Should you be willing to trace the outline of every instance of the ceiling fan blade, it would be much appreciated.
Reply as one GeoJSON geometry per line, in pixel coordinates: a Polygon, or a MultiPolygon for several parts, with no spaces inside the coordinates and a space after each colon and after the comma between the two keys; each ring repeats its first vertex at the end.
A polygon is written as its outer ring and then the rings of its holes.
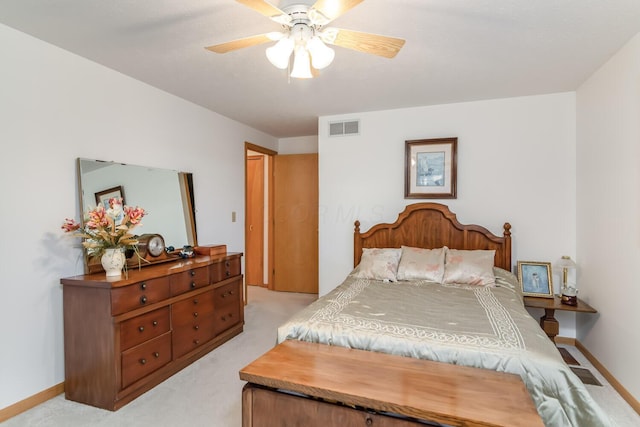
{"type": "Polygon", "coordinates": [[[281,24],[286,24],[291,21],[291,17],[283,11],[277,7],[271,4],[265,0],[235,0],[238,2],[254,10],[263,15],[272,19],[281,24]]]}
{"type": "Polygon", "coordinates": [[[329,34],[335,31],[335,39],[332,37],[321,37],[327,43],[362,52],[376,55],[388,58],[393,58],[398,53],[405,43],[405,40],[391,37],[349,30],[331,28],[325,31],[329,34]]]}
{"type": "Polygon", "coordinates": [[[338,2],[335,0],[317,0],[315,4],[310,8],[320,13],[327,20],[318,24],[324,25],[340,16],[349,10],[361,3],[364,0],[343,0],[338,2]]]}
{"type": "Polygon", "coordinates": [[[266,33],[235,40],[228,42],[210,46],[204,48],[216,53],[224,53],[269,42],[276,40],[271,33],[266,33]]]}

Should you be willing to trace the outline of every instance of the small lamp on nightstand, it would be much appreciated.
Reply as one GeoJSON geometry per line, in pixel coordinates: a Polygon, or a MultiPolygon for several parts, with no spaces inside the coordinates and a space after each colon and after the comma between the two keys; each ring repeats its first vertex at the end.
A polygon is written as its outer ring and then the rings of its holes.
{"type": "Polygon", "coordinates": [[[561,268],[563,273],[563,277],[561,293],[561,303],[568,305],[575,306],[577,305],[577,295],[578,291],[575,285],[569,285],[567,280],[568,274],[568,269],[576,269],[576,263],[568,256],[562,256],[560,260],[556,263],[556,267],[561,268]]]}

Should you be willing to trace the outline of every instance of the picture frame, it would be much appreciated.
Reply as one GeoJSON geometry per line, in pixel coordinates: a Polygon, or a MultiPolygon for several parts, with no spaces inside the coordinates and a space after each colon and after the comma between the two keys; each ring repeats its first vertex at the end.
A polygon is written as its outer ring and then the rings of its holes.
{"type": "Polygon", "coordinates": [[[95,193],[96,205],[103,205],[105,209],[110,209],[109,203],[109,199],[114,198],[121,198],[123,207],[125,204],[124,195],[124,191],[122,186],[117,186],[95,193]]]}
{"type": "Polygon", "coordinates": [[[443,138],[412,140],[405,140],[405,199],[457,199],[457,137],[443,138]]]}
{"type": "Polygon", "coordinates": [[[518,279],[520,283],[523,295],[528,296],[550,298],[554,298],[553,288],[551,262],[518,261],[517,265],[518,279]]]}

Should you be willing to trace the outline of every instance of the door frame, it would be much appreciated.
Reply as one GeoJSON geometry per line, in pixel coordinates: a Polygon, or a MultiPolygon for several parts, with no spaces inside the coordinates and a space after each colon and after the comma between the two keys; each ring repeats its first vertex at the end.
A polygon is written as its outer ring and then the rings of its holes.
{"type": "MultiPolygon", "coordinates": [[[[248,161],[249,151],[261,153],[265,156],[265,165],[267,176],[269,177],[268,181],[265,185],[267,194],[268,208],[265,212],[267,219],[267,260],[266,264],[268,273],[268,281],[265,286],[270,290],[273,290],[273,283],[274,285],[273,274],[274,268],[273,263],[274,253],[273,224],[274,204],[273,196],[274,192],[273,179],[273,156],[278,154],[276,151],[250,143],[245,141],[244,152],[245,180],[245,248],[247,247],[248,225],[248,215],[247,209],[248,203],[248,161]]],[[[247,304],[247,285],[245,280],[244,287],[244,303],[247,304]]]]}

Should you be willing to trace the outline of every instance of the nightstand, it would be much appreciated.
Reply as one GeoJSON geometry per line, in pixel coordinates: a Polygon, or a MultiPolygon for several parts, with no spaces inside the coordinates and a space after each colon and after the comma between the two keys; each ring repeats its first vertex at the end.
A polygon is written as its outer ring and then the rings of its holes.
{"type": "Polygon", "coordinates": [[[525,307],[537,308],[541,308],[545,310],[545,314],[540,319],[540,326],[552,341],[559,332],[559,323],[554,316],[556,310],[575,312],[592,313],[597,313],[597,310],[578,298],[578,304],[574,306],[563,304],[561,302],[560,297],[546,298],[524,296],[524,303],[525,307]]]}

